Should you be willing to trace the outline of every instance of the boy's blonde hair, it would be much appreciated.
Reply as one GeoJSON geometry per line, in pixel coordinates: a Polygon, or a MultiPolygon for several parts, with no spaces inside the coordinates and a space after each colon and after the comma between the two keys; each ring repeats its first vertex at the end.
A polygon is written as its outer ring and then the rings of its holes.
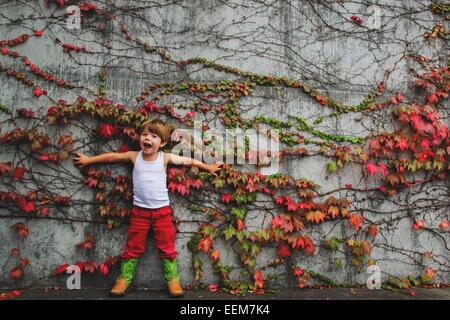
{"type": "Polygon", "coordinates": [[[167,145],[171,140],[171,135],[174,129],[173,125],[168,124],[163,121],[159,119],[154,119],[152,120],[148,120],[143,122],[140,128],[139,133],[139,134],[143,134],[141,133],[146,130],[151,133],[153,133],[159,136],[160,137],[162,142],[166,142],[167,145]]]}

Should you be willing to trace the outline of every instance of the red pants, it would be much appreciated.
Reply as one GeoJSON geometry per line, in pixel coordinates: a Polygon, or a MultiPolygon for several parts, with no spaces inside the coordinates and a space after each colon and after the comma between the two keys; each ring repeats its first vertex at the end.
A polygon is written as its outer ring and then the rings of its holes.
{"type": "Polygon", "coordinates": [[[175,250],[176,229],[173,224],[172,218],[173,210],[171,206],[167,206],[155,209],[142,208],[137,206],[133,206],[130,221],[130,225],[128,230],[127,241],[123,252],[121,256],[123,260],[128,260],[132,258],[140,258],[145,251],[148,232],[152,225],[156,242],[156,246],[159,252],[158,256],[161,260],[165,258],[172,261],[178,254],[175,250]]]}

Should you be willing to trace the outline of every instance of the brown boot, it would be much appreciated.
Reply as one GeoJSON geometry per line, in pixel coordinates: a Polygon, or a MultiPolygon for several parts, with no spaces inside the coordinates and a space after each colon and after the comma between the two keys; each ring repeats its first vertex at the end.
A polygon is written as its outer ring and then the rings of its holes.
{"type": "Polygon", "coordinates": [[[184,293],[183,294],[183,290],[179,282],[176,278],[172,278],[168,283],[167,281],[168,292],[169,290],[169,296],[174,297],[182,297],[184,293]]]}
{"type": "Polygon", "coordinates": [[[110,294],[111,296],[116,297],[120,297],[124,296],[127,292],[129,288],[129,286],[123,276],[119,276],[117,279],[115,284],[113,288],[111,289],[110,294]]]}
{"type": "Polygon", "coordinates": [[[122,261],[120,269],[120,274],[116,281],[116,282],[109,294],[113,297],[121,297],[125,295],[131,288],[130,287],[133,280],[134,275],[139,259],[137,258],[133,258],[131,259],[122,261]]]}

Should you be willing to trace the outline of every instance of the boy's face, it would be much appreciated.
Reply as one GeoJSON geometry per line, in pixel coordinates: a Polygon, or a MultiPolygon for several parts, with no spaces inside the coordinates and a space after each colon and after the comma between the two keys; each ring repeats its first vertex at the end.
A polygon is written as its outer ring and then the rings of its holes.
{"type": "Polygon", "coordinates": [[[167,142],[162,142],[160,137],[157,134],[150,132],[146,129],[141,133],[140,138],[140,147],[144,155],[150,155],[155,153],[159,151],[159,149],[165,146],[167,142]]]}

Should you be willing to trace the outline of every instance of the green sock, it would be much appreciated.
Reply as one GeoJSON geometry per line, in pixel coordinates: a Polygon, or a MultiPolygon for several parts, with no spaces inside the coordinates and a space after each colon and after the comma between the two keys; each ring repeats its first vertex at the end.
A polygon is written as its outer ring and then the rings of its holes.
{"type": "Polygon", "coordinates": [[[164,270],[164,273],[165,281],[168,282],[174,278],[176,278],[179,282],[179,274],[177,270],[177,262],[176,258],[172,261],[171,261],[167,259],[162,259],[163,266],[164,270]]]}
{"type": "Polygon", "coordinates": [[[137,258],[133,258],[125,261],[122,261],[120,270],[120,274],[125,280],[128,285],[132,282],[134,275],[139,259],[137,258]]]}

